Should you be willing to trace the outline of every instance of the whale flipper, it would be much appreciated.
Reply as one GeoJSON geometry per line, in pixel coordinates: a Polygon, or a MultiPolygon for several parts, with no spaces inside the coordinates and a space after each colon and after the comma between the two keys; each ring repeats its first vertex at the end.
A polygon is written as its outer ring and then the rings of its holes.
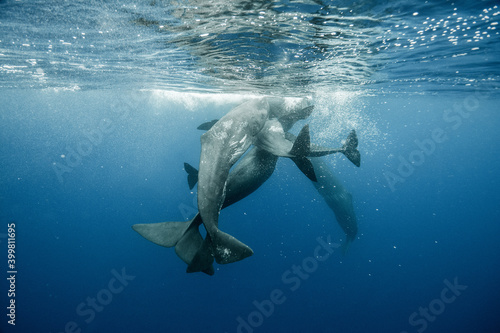
{"type": "Polygon", "coordinates": [[[184,163],[184,168],[185,170],[188,174],[187,178],[189,187],[191,189],[195,188],[194,187],[198,181],[198,170],[189,164],[188,163],[184,163]]]}
{"type": "Polygon", "coordinates": [[[207,122],[204,123],[197,127],[198,130],[210,130],[215,123],[217,123],[218,119],[214,119],[214,120],[207,122]]]}
{"type": "Polygon", "coordinates": [[[266,123],[269,128],[259,135],[259,139],[256,146],[276,156],[287,157],[291,159],[306,176],[312,181],[316,181],[316,178],[312,164],[308,158],[311,148],[309,128],[307,124],[303,127],[297,137],[293,136],[293,142],[286,137],[287,135],[278,121],[269,121],[266,123]]]}

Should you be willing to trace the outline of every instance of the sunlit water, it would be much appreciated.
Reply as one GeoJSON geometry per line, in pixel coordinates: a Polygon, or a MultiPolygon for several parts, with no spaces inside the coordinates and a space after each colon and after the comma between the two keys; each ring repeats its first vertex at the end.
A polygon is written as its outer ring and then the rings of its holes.
{"type": "Polygon", "coordinates": [[[16,222],[16,327],[7,323],[7,279],[0,284],[2,310],[0,328],[4,332],[386,332],[500,332],[498,313],[500,294],[497,284],[500,255],[499,133],[500,46],[498,1],[336,1],[20,1],[0,1],[0,261],[7,262],[7,223],[16,222]],[[130,228],[132,224],[187,220],[196,213],[196,189],[189,191],[182,163],[198,164],[200,153],[198,124],[219,118],[243,101],[263,95],[312,98],[315,108],[312,116],[292,129],[295,134],[308,122],[313,142],[338,148],[352,128],[358,133],[362,162],[358,169],[339,155],[325,159],[353,197],[360,232],[345,257],[336,252],[305,275],[291,275],[295,266],[310,262],[319,237],[341,244],[344,236],[333,215],[312,185],[288,159],[280,159],[272,177],[254,194],[220,213],[220,227],[252,247],[255,255],[235,264],[217,265],[214,277],[185,273],[185,264],[170,250],[148,243],[130,228]],[[132,280],[112,280],[124,270],[132,280]],[[261,307],[273,300],[273,310],[261,307]]]}
{"type": "Polygon", "coordinates": [[[1,86],[7,88],[115,89],[121,87],[185,91],[232,92],[248,91],[258,93],[297,95],[309,94],[322,89],[350,90],[377,93],[381,91],[426,92],[460,89],[498,81],[499,6],[495,1],[468,2],[434,1],[420,4],[403,1],[392,3],[370,1],[352,4],[348,1],[331,3],[318,1],[294,2],[240,1],[149,1],[63,2],[56,4],[33,1],[7,1],[2,3],[0,32],[1,86]]]}

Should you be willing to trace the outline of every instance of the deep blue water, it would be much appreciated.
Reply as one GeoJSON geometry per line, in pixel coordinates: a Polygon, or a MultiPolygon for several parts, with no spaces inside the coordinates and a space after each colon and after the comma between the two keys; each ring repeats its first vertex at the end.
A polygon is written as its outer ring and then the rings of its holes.
{"type": "Polygon", "coordinates": [[[498,279],[500,255],[499,133],[498,3],[492,0],[470,3],[445,1],[381,3],[238,2],[226,7],[188,1],[135,3],[119,2],[56,4],[0,1],[0,239],[2,332],[500,332],[498,279]],[[293,127],[294,134],[308,122],[313,142],[336,147],[352,128],[357,130],[362,161],[360,169],[336,154],[325,158],[345,187],[352,193],[360,232],[345,256],[336,247],[324,262],[312,256],[323,240],[339,245],[345,237],[334,216],[309,180],[287,159],[280,159],[272,177],[253,194],[221,212],[220,227],[253,248],[254,255],[237,263],[215,266],[215,276],[185,273],[186,265],[170,250],[148,242],[132,230],[132,224],[189,220],[196,212],[196,191],[188,188],[183,162],[197,165],[200,155],[199,124],[222,116],[250,96],[267,95],[311,96],[316,108],[311,117],[293,127]],[[16,296],[9,297],[7,257],[8,225],[15,223],[16,296]],[[8,323],[9,300],[15,299],[15,326],[8,323]]]}

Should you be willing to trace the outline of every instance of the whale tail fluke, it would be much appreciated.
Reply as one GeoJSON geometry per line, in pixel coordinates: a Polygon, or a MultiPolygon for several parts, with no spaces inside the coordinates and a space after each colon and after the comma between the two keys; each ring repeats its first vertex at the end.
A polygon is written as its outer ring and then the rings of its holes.
{"type": "Polygon", "coordinates": [[[209,234],[207,234],[200,247],[194,256],[191,262],[188,266],[186,272],[189,273],[204,271],[208,271],[213,270],[213,265],[214,257],[212,251],[212,242],[209,234]]]}
{"type": "MultiPolygon", "coordinates": [[[[199,251],[199,249],[203,247],[204,241],[200,232],[199,227],[202,222],[199,213],[193,219],[189,225],[187,229],[181,237],[175,246],[175,251],[179,258],[185,262],[188,266],[192,264],[196,256],[199,251]]],[[[214,275],[213,256],[209,256],[204,262],[204,266],[197,270],[211,276],[214,275]]]]}
{"type": "Polygon", "coordinates": [[[360,167],[360,153],[358,149],[357,150],[358,144],[358,139],[355,130],[352,130],[348,136],[344,145],[343,144],[342,152],[352,163],[358,167],[360,167]]]}
{"type": "Polygon", "coordinates": [[[358,139],[355,130],[352,130],[346,139],[346,141],[341,148],[332,149],[313,144],[311,149],[308,155],[310,157],[319,157],[324,156],[335,153],[341,153],[345,155],[352,163],[358,167],[360,166],[360,160],[361,158],[359,150],[357,149],[358,145],[358,139]]]}
{"type": "Polygon", "coordinates": [[[140,224],[136,224],[132,226],[133,230],[138,233],[146,239],[158,245],[166,247],[174,247],[183,236],[189,227],[189,226],[192,221],[185,222],[164,222],[158,223],[140,224]]]}
{"type": "Polygon", "coordinates": [[[190,189],[193,189],[196,184],[198,181],[198,170],[189,164],[188,163],[184,163],[184,168],[187,173],[188,173],[187,177],[188,183],[190,189]]]}
{"type": "Polygon", "coordinates": [[[342,255],[346,255],[348,250],[349,250],[350,246],[354,240],[354,238],[349,236],[347,236],[345,241],[342,243],[341,248],[342,255]]]}
{"type": "MultiPolygon", "coordinates": [[[[175,251],[179,258],[185,262],[189,266],[192,262],[196,254],[204,242],[198,228],[201,223],[201,219],[197,213],[197,216],[190,221],[184,222],[166,222],[146,224],[137,224],[132,226],[133,229],[146,239],[158,245],[166,247],[175,247],[175,251]]],[[[203,268],[199,270],[209,275],[214,275],[213,260],[210,262],[205,264],[203,268]]]]}
{"type": "Polygon", "coordinates": [[[245,259],[253,254],[253,250],[249,247],[234,237],[217,229],[217,231],[211,235],[212,239],[212,252],[214,256],[216,262],[220,264],[226,264],[231,263],[245,259]]]}

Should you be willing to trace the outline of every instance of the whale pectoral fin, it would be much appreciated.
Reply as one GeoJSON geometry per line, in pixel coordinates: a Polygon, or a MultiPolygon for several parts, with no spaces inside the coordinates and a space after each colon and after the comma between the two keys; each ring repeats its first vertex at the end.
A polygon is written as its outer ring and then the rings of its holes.
{"type": "Polygon", "coordinates": [[[207,122],[204,123],[197,127],[197,129],[202,130],[210,130],[216,122],[217,124],[218,119],[214,119],[214,120],[207,122]]]}
{"type": "Polygon", "coordinates": [[[358,167],[360,167],[360,153],[358,149],[357,150],[358,144],[358,139],[355,130],[352,130],[348,136],[344,145],[343,144],[343,148],[342,152],[352,163],[358,167]]]}
{"type": "Polygon", "coordinates": [[[189,273],[198,272],[202,271],[209,275],[213,275],[214,273],[213,263],[214,259],[212,252],[212,242],[210,236],[207,234],[206,238],[202,243],[195,255],[193,257],[190,264],[188,266],[186,272],[189,273]]]}
{"type": "Polygon", "coordinates": [[[304,157],[291,157],[291,159],[297,166],[311,181],[316,182],[317,182],[317,178],[315,174],[314,168],[311,162],[308,158],[304,157]]]}
{"type": "Polygon", "coordinates": [[[216,233],[212,234],[212,250],[215,259],[217,263],[222,264],[226,264],[234,262],[245,259],[253,254],[253,250],[249,247],[232,236],[219,230],[218,229],[216,233]]]}
{"type": "Polygon", "coordinates": [[[136,224],[132,226],[133,229],[146,239],[158,245],[166,247],[171,247],[175,246],[185,233],[189,226],[192,221],[185,222],[166,222],[146,224],[136,224]]]}
{"type": "Polygon", "coordinates": [[[184,168],[185,170],[188,174],[187,178],[189,187],[191,189],[195,188],[194,187],[198,181],[198,170],[189,164],[188,163],[184,163],[184,168]]]}

